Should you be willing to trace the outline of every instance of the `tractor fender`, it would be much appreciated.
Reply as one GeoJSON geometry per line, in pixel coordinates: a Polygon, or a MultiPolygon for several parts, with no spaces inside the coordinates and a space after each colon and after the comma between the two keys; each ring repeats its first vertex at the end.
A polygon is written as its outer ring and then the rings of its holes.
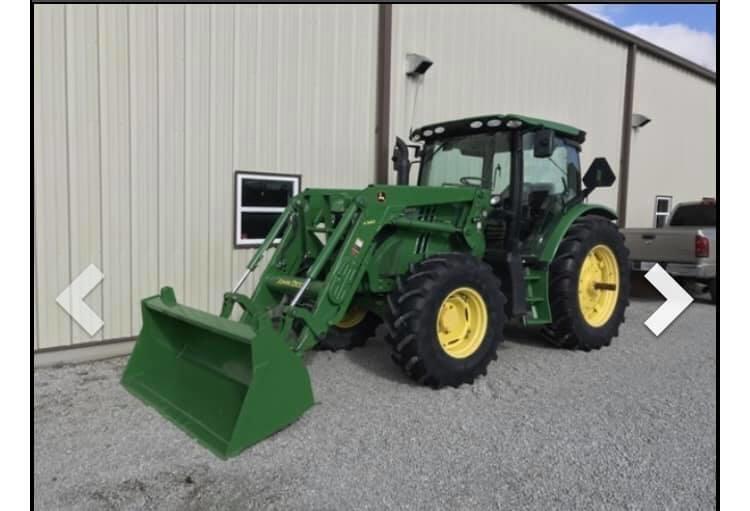
{"type": "Polygon", "coordinates": [[[559,246],[569,229],[576,220],[583,216],[596,215],[611,220],[617,219],[616,213],[612,210],[604,206],[579,203],[566,211],[543,237],[539,253],[539,261],[546,263],[551,262],[555,255],[559,246]]]}

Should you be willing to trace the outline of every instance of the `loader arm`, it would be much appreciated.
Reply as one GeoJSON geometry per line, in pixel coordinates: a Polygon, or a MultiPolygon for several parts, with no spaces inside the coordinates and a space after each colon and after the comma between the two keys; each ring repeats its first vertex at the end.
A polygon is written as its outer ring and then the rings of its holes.
{"type": "MultiPolygon", "coordinates": [[[[311,348],[325,335],[329,328],[344,317],[358,291],[385,293],[392,287],[393,276],[401,273],[404,266],[422,259],[435,251],[459,249],[481,256],[484,252],[484,238],[481,228],[482,212],[489,208],[489,194],[484,190],[473,187],[440,187],[415,190],[407,187],[371,186],[360,192],[343,192],[339,190],[308,190],[294,199],[272,229],[269,239],[282,231],[281,240],[251,299],[235,292],[226,294],[222,316],[228,319],[235,303],[245,310],[242,321],[253,324],[258,314],[266,314],[277,321],[279,331],[294,351],[304,351],[311,348]],[[417,250],[417,240],[431,232],[445,243],[433,242],[431,250],[417,250]],[[443,209],[442,214],[425,217],[419,213],[426,208],[443,209]]],[[[254,255],[247,268],[251,272],[271,245],[267,239],[254,255]]]]}

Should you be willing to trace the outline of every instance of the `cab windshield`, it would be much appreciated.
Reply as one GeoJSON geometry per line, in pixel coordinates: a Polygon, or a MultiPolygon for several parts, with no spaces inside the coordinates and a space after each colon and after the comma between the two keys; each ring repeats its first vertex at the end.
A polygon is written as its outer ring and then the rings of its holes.
{"type": "MultiPolygon", "coordinates": [[[[419,185],[430,186],[472,185],[490,189],[493,194],[507,195],[511,176],[511,132],[500,131],[493,133],[481,133],[442,139],[425,144],[420,171],[419,185]]],[[[553,151],[550,157],[534,157],[534,132],[525,132],[521,138],[523,166],[523,196],[536,192],[555,197],[562,203],[572,200],[580,190],[580,164],[578,147],[556,136],[553,141],[553,151]]]]}
{"type": "Polygon", "coordinates": [[[436,141],[425,146],[421,166],[419,184],[423,186],[440,186],[466,184],[491,188],[494,193],[500,193],[508,187],[510,181],[511,153],[510,135],[507,131],[454,137],[436,141]]]}

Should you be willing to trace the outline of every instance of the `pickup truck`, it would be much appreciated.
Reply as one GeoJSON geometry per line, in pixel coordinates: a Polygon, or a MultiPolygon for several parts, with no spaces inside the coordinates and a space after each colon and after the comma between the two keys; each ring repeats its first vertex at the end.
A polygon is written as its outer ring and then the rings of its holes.
{"type": "Polygon", "coordinates": [[[680,203],[671,211],[666,227],[656,228],[630,228],[622,230],[629,251],[633,271],[648,271],[655,263],[659,263],[665,270],[683,284],[694,285],[710,293],[711,301],[716,304],[718,300],[718,264],[716,252],[718,242],[716,229],[717,205],[716,200],[705,198],[701,201],[680,203]]]}

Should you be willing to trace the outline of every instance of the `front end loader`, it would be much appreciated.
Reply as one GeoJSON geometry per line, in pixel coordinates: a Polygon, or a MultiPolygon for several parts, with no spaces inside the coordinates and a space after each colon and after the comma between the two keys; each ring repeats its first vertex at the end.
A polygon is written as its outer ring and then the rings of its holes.
{"type": "Polygon", "coordinates": [[[219,316],[179,304],[171,287],[142,301],[143,327],[122,379],[123,386],[222,458],[232,456],[297,420],[313,403],[313,394],[302,356],[310,348],[347,349],[363,343],[384,322],[393,360],[413,379],[434,388],[472,383],[494,361],[507,319],[538,327],[557,345],[588,350],[607,345],[616,334],[627,304],[629,266],[625,249],[609,209],[584,203],[593,188],[611,185],[615,178],[605,160],[597,158],[581,181],[577,155],[585,133],[569,126],[516,115],[494,115],[431,125],[412,132],[411,146],[398,139],[393,158],[399,185],[373,185],[361,190],[309,189],[292,198],[252,258],[233,291],[226,293],[219,316]],[[274,251],[251,297],[237,292],[268,250],[274,251]],[[409,148],[416,149],[420,167],[418,186],[409,186],[409,148]]]}

